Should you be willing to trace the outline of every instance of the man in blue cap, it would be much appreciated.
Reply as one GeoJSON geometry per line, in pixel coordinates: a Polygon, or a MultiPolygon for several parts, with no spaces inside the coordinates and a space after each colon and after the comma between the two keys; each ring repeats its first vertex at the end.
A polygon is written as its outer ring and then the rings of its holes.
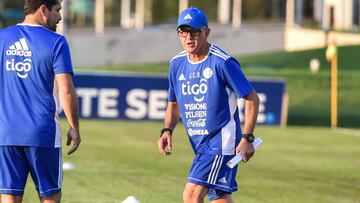
{"type": "Polygon", "coordinates": [[[225,165],[237,153],[241,153],[245,162],[249,160],[255,152],[252,143],[254,139],[253,133],[256,123],[259,105],[259,99],[256,92],[243,73],[239,63],[217,46],[208,42],[210,31],[207,18],[202,10],[192,7],[183,11],[178,18],[177,32],[180,42],[185,50],[171,59],[169,69],[169,89],[168,104],[163,128],[158,141],[158,147],[161,154],[170,155],[172,148],[172,133],[181,116],[195,154],[184,191],[183,198],[185,203],[203,202],[206,194],[211,202],[224,203],[233,203],[231,193],[237,190],[236,177],[237,167],[231,169],[225,165]],[[243,131],[240,126],[239,109],[236,104],[240,98],[245,98],[245,121],[243,131]]]}

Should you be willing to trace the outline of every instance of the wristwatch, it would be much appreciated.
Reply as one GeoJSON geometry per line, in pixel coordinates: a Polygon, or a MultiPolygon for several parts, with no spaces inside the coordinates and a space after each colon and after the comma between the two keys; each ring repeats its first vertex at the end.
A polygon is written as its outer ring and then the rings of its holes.
{"type": "Polygon", "coordinates": [[[161,128],[160,134],[160,138],[164,132],[168,131],[170,134],[171,136],[173,131],[169,128],[163,128],[162,130],[161,128]]]}
{"type": "Polygon", "coordinates": [[[245,133],[247,134],[243,134],[242,137],[246,139],[248,142],[252,143],[254,141],[255,137],[254,137],[253,133],[245,133]]]}

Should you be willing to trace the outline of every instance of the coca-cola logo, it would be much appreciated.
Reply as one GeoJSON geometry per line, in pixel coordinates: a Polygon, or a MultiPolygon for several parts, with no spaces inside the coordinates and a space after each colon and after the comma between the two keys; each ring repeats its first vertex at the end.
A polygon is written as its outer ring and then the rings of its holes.
{"type": "Polygon", "coordinates": [[[196,120],[189,119],[187,122],[187,127],[205,127],[206,123],[206,119],[205,118],[201,118],[196,120]]]}

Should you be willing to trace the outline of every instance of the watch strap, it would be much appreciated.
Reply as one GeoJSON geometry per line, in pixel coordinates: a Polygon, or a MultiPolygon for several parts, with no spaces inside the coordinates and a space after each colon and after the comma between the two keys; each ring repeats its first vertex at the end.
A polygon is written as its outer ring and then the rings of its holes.
{"type": "Polygon", "coordinates": [[[254,133],[246,133],[241,136],[246,139],[248,142],[252,143],[254,141],[255,137],[253,134],[254,133]]]}
{"type": "Polygon", "coordinates": [[[162,128],[160,132],[160,138],[162,136],[164,132],[168,131],[172,137],[172,133],[173,131],[169,128],[162,128]]]}

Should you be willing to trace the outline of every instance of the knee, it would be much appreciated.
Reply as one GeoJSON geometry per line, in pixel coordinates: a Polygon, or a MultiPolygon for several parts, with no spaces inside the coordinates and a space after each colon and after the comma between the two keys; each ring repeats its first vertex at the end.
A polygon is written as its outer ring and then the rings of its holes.
{"type": "Polygon", "coordinates": [[[188,189],[190,188],[186,189],[185,189],[183,193],[183,199],[184,203],[185,203],[202,202],[204,197],[203,196],[201,192],[202,191],[196,190],[193,188],[188,189]]]}
{"type": "Polygon", "coordinates": [[[61,193],[57,193],[49,196],[43,197],[41,197],[41,202],[44,203],[60,203],[61,199],[61,193]]]}
{"type": "Polygon", "coordinates": [[[2,194],[0,195],[1,197],[1,202],[6,203],[21,203],[22,201],[22,195],[14,195],[2,194]]]}

